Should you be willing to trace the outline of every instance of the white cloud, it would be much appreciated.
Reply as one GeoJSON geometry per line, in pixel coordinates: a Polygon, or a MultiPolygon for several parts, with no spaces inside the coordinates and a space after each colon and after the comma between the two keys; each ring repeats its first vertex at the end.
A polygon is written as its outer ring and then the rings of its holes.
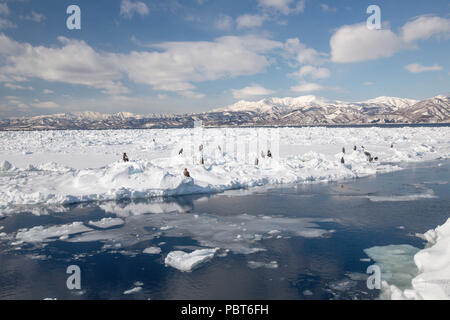
{"type": "Polygon", "coordinates": [[[120,8],[120,15],[125,17],[128,18],[132,18],[134,14],[137,14],[141,16],[144,16],[149,14],[149,10],[146,4],[142,2],[138,1],[132,2],[134,1],[128,0],[122,0],[120,8]]]}
{"type": "Polygon", "coordinates": [[[297,38],[293,38],[287,40],[284,45],[285,57],[290,60],[294,60],[296,64],[304,64],[321,65],[327,61],[327,54],[308,47],[297,38]]]}
{"type": "Polygon", "coordinates": [[[215,23],[215,27],[220,30],[226,31],[232,29],[233,25],[233,20],[230,16],[226,15],[221,15],[217,20],[215,23]]]}
{"type": "Polygon", "coordinates": [[[26,43],[18,43],[2,34],[0,34],[0,55],[4,54],[6,57],[6,64],[0,67],[0,73],[17,77],[30,78],[34,77],[53,82],[61,82],[84,85],[100,89],[105,93],[114,94],[123,94],[129,91],[118,81],[122,76],[115,65],[106,57],[98,53],[83,41],[76,40],[72,40],[62,37],[57,38],[64,45],[60,48],[34,47],[26,43]]]}
{"type": "Polygon", "coordinates": [[[6,83],[3,85],[7,88],[14,90],[30,90],[30,91],[34,90],[33,87],[29,86],[25,87],[25,86],[18,85],[13,83],[6,83]]]}
{"type": "Polygon", "coordinates": [[[432,37],[447,36],[450,34],[450,19],[446,19],[434,16],[420,16],[411,21],[407,22],[401,29],[400,33],[396,34],[389,29],[373,30],[369,30],[364,23],[342,26],[335,31],[330,40],[331,54],[331,58],[333,62],[344,63],[358,62],[362,61],[373,60],[386,57],[390,57],[401,50],[407,49],[415,46],[417,41],[422,40],[426,40],[432,37]]]}
{"type": "Polygon", "coordinates": [[[364,22],[361,24],[351,25],[340,27],[332,36],[330,40],[332,62],[345,63],[372,60],[384,57],[389,57],[391,56],[402,48],[402,43],[394,33],[390,30],[385,29],[379,30],[369,30],[364,22]]]}
{"type": "Polygon", "coordinates": [[[0,16],[0,30],[5,29],[11,28],[15,28],[17,27],[14,23],[7,19],[1,18],[0,16]]]}
{"type": "Polygon", "coordinates": [[[29,106],[22,101],[19,97],[13,96],[6,96],[3,98],[7,101],[7,105],[4,105],[0,106],[0,114],[2,114],[10,116],[19,113],[25,113],[29,111],[29,106]]]}
{"type": "Polygon", "coordinates": [[[12,28],[16,28],[17,26],[11,21],[5,18],[2,18],[9,15],[9,9],[7,3],[0,3],[0,16],[4,16],[2,17],[0,17],[0,30],[5,29],[12,28]]]}
{"type": "Polygon", "coordinates": [[[30,104],[34,107],[44,109],[52,109],[59,108],[59,105],[52,101],[40,101],[38,102],[30,104]]]}
{"type": "Polygon", "coordinates": [[[440,71],[444,68],[442,66],[435,64],[432,66],[423,66],[417,63],[413,63],[406,66],[405,65],[405,69],[411,73],[420,73],[430,71],[440,71]]]}
{"type": "Polygon", "coordinates": [[[337,8],[328,6],[328,5],[323,3],[319,5],[321,6],[321,7],[324,12],[337,12],[337,8]]]}
{"type": "Polygon", "coordinates": [[[23,16],[21,16],[21,19],[27,20],[39,23],[45,20],[46,19],[45,15],[32,11],[31,14],[23,16]]]}
{"type": "Polygon", "coordinates": [[[48,89],[44,89],[43,92],[45,94],[52,94],[55,92],[53,91],[48,89]]]}
{"type": "Polygon", "coordinates": [[[0,57],[4,64],[0,66],[0,75],[6,78],[26,80],[30,78],[37,78],[52,82],[60,82],[86,86],[99,89],[103,92],[110,95],[122,95],[130,92],[121,82],[126,76],[131,82],[149,85],[156,90],[177,92],[181,95],[193,98],[203,98],[202,94],[193,92],[196,88],[194,83],[246,75],[252,75],[263,72],[272,63],[265,55],[274,49],[283,47],[282,43],[258,36],[229,36],[218,38],[213,41],[185,42],[166,42],[154,45],[154,50],[118,54],[105,52],[97,52],[84,41],[72,40],[62,37],[58,38],[61,43],[60,47],[33,46],[27,43],[19,43],[0,33],[0,57]]]}
{"type": "Polygon", "coordinates": [[[300,78],[310,77],[313,79],[325,79],[330,77],[331,73],[329,69],[325,68],[317,67],[309,65],[300,68],[300,70],[291,74],[291,76],[294,76],[300,78]]]}
{"type": "Polygon", "coordinates": [[[291,0],[258,0],[259,5],[262,7],[267,9],[274,10],[283,14],[286,15],[293,13],[297,13],[304,12],[306,1],[307,0],[297,0],[299,1],[291,0]]]}
{"type": "Polygon", "coordinates": [[[0,15],[9,15],[9,9],[7,5],[7,3],[0,3],[0,15]]]}
{"type": "Polygon", "coordinates": [[[180,95],[190,99],[202,99],[206,96],[204,94],[188,90],[184,91],[182,91],[181,90],[180,95]]]}
{"type": "Polygon", "coordinates": [[[325,89],[325,87],[321,85],[316,83],[305,82],[296,86],[290,87],[291,91],[299,93],[304,93],[311,92],[320,91],[325,89]]]}
{"type": "Polygon", "coordinates": [[[435,36],[450,34],[450,19],[446,19],[435,16],[420,16],[413,20],[406,23],[402,28],[401,34],[402,38],[405,42],[410,43],[419,40],[425,40],[435,36]]]}
{"type": "Polygon", "coordinates": [[[130,80],[137,83],[142,83],[150,85],[156,90],[175,91],[192,91],[196,87],[191,83],[216,80],[223,78],[256,74],[264,71],[271,64],[264,54],[276,48],[281,47],[281,43],[264,38],[253,36],[225,36],[212,41],[186,42],[166,42],[154,46],[160,52],[135,52],[125,55],[115,55],[114,64],[121,67],[123,71],[127,73],[130,80]]]}
{"type": "Polygon", "coordinates": [[[237,25],[238,29],[248,28],[252,28],[261,26],[267,19],[267,17],[268,16],[255,14],[255,15],[246,14],[238,17],[236,20],[237,25]]]}
{"type": "Polygon", "coordinates": [[[246,99],[265,96],[275,93],[275,91],[268,89],[258,85],[251,85],[253,86],[248,86],[241,89],[232,89],[232,93],[234,98],[239,99],[246,99]]]}

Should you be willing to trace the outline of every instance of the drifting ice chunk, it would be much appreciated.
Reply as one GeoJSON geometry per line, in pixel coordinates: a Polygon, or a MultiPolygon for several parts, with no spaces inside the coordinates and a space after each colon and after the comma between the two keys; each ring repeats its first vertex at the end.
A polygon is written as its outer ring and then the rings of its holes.
{"type": "Polygon", "coordinates": [[[34,227],[30,229],[22,229],[17,232],[16,238],[22,242],[27,242],[31,243],[42,242],[47,241],[52,238],[56,238],[67,239],[68,236],[75,234],[91,231],[93,229],[84,226],[82,222],[76,222],[69,224],[56,226],[52,226],[47,228],[40,226],[34,227]]]}
{"type": "MultiPolygon", "coordinates": [[[[427,232],[426,236],[429,240],[432,246],[418,252],[414,257],[414,261],[420,271],[419,275],[412,280],[414,295],[424,299],[443,300],[441,299],[450,300],[450,219],[443,225],[438,227],[434,230],[427,232]]],[[[408,296],[408,291],[404,293],[408,296]]]]}
{"type": "Polygon", "coordinates": [[[161,248],[157,247],[149,247],[143,250],[144,255],[145,254],[160,254],[161,252],[161,248]]]}
{"type": "Polygon", "coordinates": [[[204,249],[196,250],[190,253],[188,253],[181,251],[173,251],[169,253],[165,259],[165,264],[172,267],[184,272],[190,272],[201,264],[210,260],[213,258],[218,248],[213,249],[204,249]]]}
{"type": "Polygon", "coordinates": [[[387,245],[389,246],[375,247],[363,250],[367,255],[374,260],[376,264],[380,266],[382,275],[382,280],[386,281],[399,287],[404,289],[409,287],[411,283],[411,279],[416,275],[418,270],[414,263],[413,256],[420,250],[410,245],[387,245]]]}
{"type": "Polygon", "coordinates": [[[0,163],[0,171],[8,171],[12,169],[13,168],[12,164],[7,161],[4,161],[0,163]]]}
{"type": "Polygon", "coordinates": [[[268,263],[254,261],[250,261],[249,260],[248,265],[251,269],[264,268],[270,269],[274,269],[278,268],[278,264],[277,261],[272,261],[268,263]]]}
{"type": "Polygon", "coordinates": [[[142,287],[137,287],[133,288],[129,290],[124,291],[123,294],[126,295],[133,294],[141,291],[142,289],[142,287]]]}
{"type": "Polygon", "coordinates": [[[89,224],[96,227],[104,229],[107,229],[113,227],[122,225],[125,223],[124,220],[123,220],[119,218],[104,218],[99,221],[89,221],[89,224]]]}

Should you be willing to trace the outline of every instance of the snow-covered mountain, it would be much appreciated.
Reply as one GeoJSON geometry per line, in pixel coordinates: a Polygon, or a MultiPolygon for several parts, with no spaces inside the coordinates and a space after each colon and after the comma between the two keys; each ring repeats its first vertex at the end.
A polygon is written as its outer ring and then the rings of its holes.
{"type": "Polygon", "coordinates": [[[346,108],[384,108],[391,111],[412,106],[420,101],[409,99],[383,96],[374,99],[358,102],[351,102],[332,100],[311,95],[310,95],[293,98],[268,98],[254,102],[242,100],[232,105],[226,107],[213,110],[215,112],[248,112],[271,113],[275,113],[286,112],[290,110],[306,109],[311,108],[325,108],[329,107],[346,108]]]}
{"type": "Polygon", "coordinates": [[[392,97],[380,97],[364,101],[354,102],[337,101],[309,95],[308,96],[281,98],[268,98],[257,101],[240,101],[232,105],[204,113],[175,115],[140,115],[124,112],[109,115],[96,112],[83,112],[33,117],[29,118],[23,117],[0,120],[0,130],[34,130],[57,129],[93,129],[148,128],[171,128],[192,127],[195,120],[202,120],[206,126],[285,126],[320,125],[373,124],[396,123],[450,123],[450,96],[438,96],[422,101],[392,97]]]}
{"type": "Polygon", "coordinates": [[[213,110],[213,112],[249,112],[270,113],[274,113],[307,107],[324,107],[331,104],[338,104],[343,102],[329,100],[325,98],[318,97],[310,95],[293,98],[289,97],[285,98],[268,98],[255,102],[242,100],[232,105],[226,107],[213,110]]]}

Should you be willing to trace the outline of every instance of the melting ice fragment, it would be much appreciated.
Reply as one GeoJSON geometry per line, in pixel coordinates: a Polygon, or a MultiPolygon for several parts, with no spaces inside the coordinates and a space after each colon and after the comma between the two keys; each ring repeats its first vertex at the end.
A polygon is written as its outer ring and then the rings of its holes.
{"type": "Polygon", "coordinates": [[[168,254],[165,259],[165,264],[179,270],[183,272],[190,272],[196,268],[201,264],[210,260],[213,258],[218,249],[219,248],[213,249],[202,249],[196,250],[190,253],[187,253],[183,251],[173,251],[168,254]]]}

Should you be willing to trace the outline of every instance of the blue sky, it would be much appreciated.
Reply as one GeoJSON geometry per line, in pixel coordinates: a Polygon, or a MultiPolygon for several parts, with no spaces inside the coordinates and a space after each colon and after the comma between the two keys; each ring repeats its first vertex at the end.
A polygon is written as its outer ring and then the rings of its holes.
{"type": "Polygon", "coordinates": [[[337,100],[359,101],[386,95],[419,99],[450,93],[450,3],[446,0],[417,1],[305,0],[84,0],[69,1],[55,0],[0,0],[0,117],[86,111],[109,113],[125,111],[143,114],[154,113],[182,113],[206,111],[242,100],[257,100],[270,96],[298,96],[311,94],[337,100]],[[67,30],[67,6],[77,4],[81,10],[81,30],[67,30]],[[370,30],[365,23],[370,15],[365,12],[369,5],[378,5],[381,10],[381,30],[370,30]]]}

